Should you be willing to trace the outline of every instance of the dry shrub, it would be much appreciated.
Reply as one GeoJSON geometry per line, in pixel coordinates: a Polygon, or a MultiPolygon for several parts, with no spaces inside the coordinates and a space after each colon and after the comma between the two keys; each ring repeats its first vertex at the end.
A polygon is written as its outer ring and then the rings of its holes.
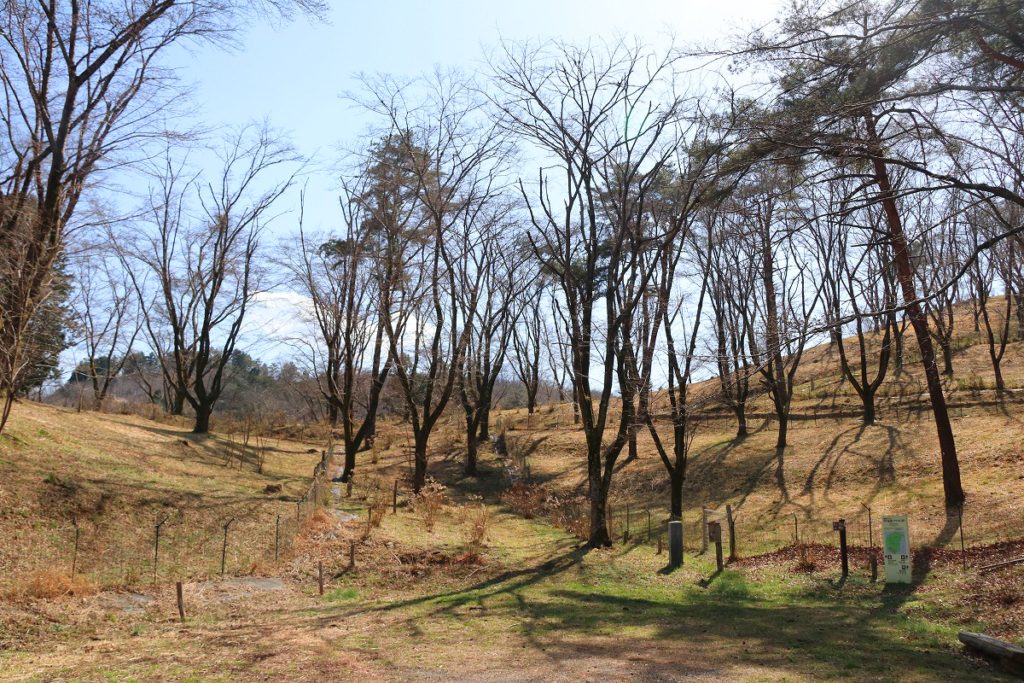
{"type": "Polygon", "coordinates": [[[568,532],[581,539],[585,539],[589,538],[590,530],[590,523],[589,516],[585,514],[579,514],[573,505],[563,505],[553,509],[552,514],[552,521],[554,525],[568,532]]]}
{"type": "Polygon", "coordinates": [[[332,529],[336,520],[329,516],[324,510],[317,508],[301,522],[299,529],[299,536],[305,538],[320,534],[324,534],[332,529]]]}
{"type": "Polygon", "coordinates": [[[390,503],[388,497],[384,491],[379,489],[372,492],[368,500],[367,525],[363,535],[364,539],[369,537],[374,529],[380,527],[389,507],[390,503]]]}
{"type": "Polygon", "coordinates": [[[414,510],[421,518],[427,531],[432,531],[440,514],[446,504],[446,487],[432,479],[428,479],[424,486],[413,502],[414,510]]]}
{"type": "Polygon", "coordinates": [[[465,517],[469,523],[468,541],[471,547],[480,547],[486,539],[491,517],[491,509],[482,503],[482,498],[474,495],[475,503],[468,506],[465,517]]]}
{"type": "Polygon", "coordinates": [[[800,553],[795,565],[796,571],[809,574],[815,572],[818,567],[816,562],[807,554],[805,546],[801,545],[800,548],[800,553]]]}
{"type": "Polygon", "coordinates": [[[532,519],[542,514],[548,499],[547,493],[538,485],[527,484],[521,481],[516,483],[502,494],[502,501],[512,510],[526,519],[532,519]]]}
{"type": "Polygon", "coordinates": [[[98,589],[98,585],[83,575],[77,575],[73,577],[64,571],[51,569],[45,569],[37,571],[25,579],[16,583],[7,593],[8,599],[50,599],[67,596],[81,596],[95,593],[98,589]]]}

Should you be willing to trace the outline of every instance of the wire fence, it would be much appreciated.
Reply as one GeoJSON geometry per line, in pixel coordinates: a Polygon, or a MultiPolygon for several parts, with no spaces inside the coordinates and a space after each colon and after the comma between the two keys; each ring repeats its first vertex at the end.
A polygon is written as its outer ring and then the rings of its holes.
{"type": "Polygon", "coordinates": [[[304,521],[329,500],[333,453],[324,451],[305,492],[295,500],[236,499],[223,502],[212,500],[168,510],[147,518],[130,510],[89,515],[60,522],[37,523],[18,531],[0,548],[0,570],[15,584],[28,584],[36,577],[59,574],[105,587],[114,587],[182,580],[222,574],[248,574],[265,570],[290,557],[304,521]]]}
{"type": "MultiPolygon", "coordinates": [[[[684,546],[688,552],[706,551],[708,547],[708,524],[718,521],[727,535],[731,523],[738,557],[763,555],[791,545],[811,544],[839,547],[839,535],[834,523],[843,520],[849,547],[878,548],[882,545],[882,519],[888,515],[908,515],[911,545],[916,548],[938,548],[956,551],[983,548],[997,544],[1024,541],[1024,512],[968,505],[948,512],[931,509],[915,509],[897,505],[838,508],[829,517],[811,516],[800,513],[779,514],[770,519],[754,517],[727,508],[702,508],[699,512],[689,511],[682,515],[684,546]]],[[[665,510],[623,503],[609,506],[608,521],[610,535],[617,542],[654,546],[667,544],[667,525],[669,518],[665,510]]],[[[585,529],[589,511],[585,504],[576,502],[567,516],[578,518],[579,523],[564,526],[585,529]]]]}

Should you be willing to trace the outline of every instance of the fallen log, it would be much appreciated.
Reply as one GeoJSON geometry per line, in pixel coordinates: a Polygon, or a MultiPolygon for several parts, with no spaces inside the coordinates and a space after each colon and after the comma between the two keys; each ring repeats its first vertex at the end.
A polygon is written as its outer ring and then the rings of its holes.
{"type": "Polygon", "coordinates": [[[1024,648],[993,637],[982,634],[967,632],[959,632],[958,639],[967,647],[997,660],[1005,671],[1024,679],[1024,648]]]}
{"type": "Polygon", "coordinates": [[[1024,563],[1024,557],[1020,557],[1007,561],[1001,562],[994,564],[981,567],[979,571],[983,572],[988,571],[995,569],[1013,565],[1021,563],[1024,563]]]}

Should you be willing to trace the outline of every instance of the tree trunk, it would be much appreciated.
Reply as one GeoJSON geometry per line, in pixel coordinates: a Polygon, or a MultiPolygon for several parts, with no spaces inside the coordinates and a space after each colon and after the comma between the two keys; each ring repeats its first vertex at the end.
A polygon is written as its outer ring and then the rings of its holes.
{"type": "Polygon", "coordinates": [[[875,391],[870,388],[866,388],[862,394],[863,414],[863,422],[867,425],[874,425],[876,421],[875,391]]]}
{"type": "Polygon", "coordinates": [[[628,445],[628,451],[627,462],[638,459],[637,434],[637,430],[632,428],[630,430],[628,445]]]}
{"type": "Polygon", "coordinates": [[[749,435],[745,413],[745,401],[737,401],[734,405],[734,410],[737,420],[737,427],[736,438],[744,438],[749,435]]]}
{"type": "Polygon", "coordinates": [[[787,409],[777,409],[777,418],[779,422],[776,449],[783,449],[787,446],[788,426],[789,415],[787,409]]]}
{"type": "MultiPolygon", "coordinates": [[[[904,301],[920,350],[932,406],[940,448],[945,502],[947,508],[958,506],[965,500],[954,437],[933,348],[927,319],[917,300],[909,249],[885,163],[876,157],[872,161],[882,200],[882,206],[894,251],[896,270],[904,301]]],[[[873,117],[870,113],[865,117],[871,142],[877,143],[878,139],[873,117]]]]}
{"type": "Polygon", "coordinates": [[[427,466],[427,448],[428,436],[426,433],[421,435],[416,435],[415,439],[414,454],[414,467],[413,492],[417,494],[421,491],[426,482],[427,466]]]}
{"type": "Polygon", "coordinates": [[[681,520],[683,509],[683,486],[685,479],[685,474],[682,468],[679,467],[677,462],[677,465],[670,474],[671,489],[670,520],[681,520]]]}
{"type": "Polygon", "coordinates": [[[479,435],[478,437],[479,441],[487,442],[490,438],[489,429],[489,422],[491,409],[489,403],[482,408],[482,415],[480,419],[479,430],[479,435]]]}
{"type": "Polygon", "coordinates": [[[941,340],[940,345],[944,366],[942,374],[951,377],[954,375],[954,371],[952,359],[952,348],[951,343],[947,340],[941,340]]]}
{"type": "Polygon", "coordinates": [[[196,434],[205,434],[209,432],[210,419],[212,412],[212,406],[208,406],[204,404],[199,404],[195,411],[196,413],[194,427],[192,431],[196,434]]]}
{"type": "Polygon", "coordinates": [[[345,455],[343,472],[340,478],[342,482],[349,482],[353,474],[356,462],[356,457],[357,451],[356,444],[352,441],[346,438],[345,447],[345,455]]]}
{"type": "Polygon", "coordinates": [[[467,425],[466,434],[467,455],[466,459],[465,474],[468,478],[477,476],[478,445],[477,434],[477,426],[474,422],[467,425]]]}
{"type": "Polygon", "coordinates": [[[590,534],[587,545],[592,548],[612,547],[612,540],[608,531],[607,518],[607,495],[599,483],[596,487],[592,486],[590,493],[590,534]]]}
{"type": "Polygon", "coordinates": [[[184,414],[185,398],[185,393],[175,390],[169,411],[171,415],[180,416],[184,414]]]}

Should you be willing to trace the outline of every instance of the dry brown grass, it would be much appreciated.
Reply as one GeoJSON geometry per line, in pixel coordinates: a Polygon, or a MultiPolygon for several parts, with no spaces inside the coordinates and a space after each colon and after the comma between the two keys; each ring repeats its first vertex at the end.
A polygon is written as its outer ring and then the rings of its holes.
{"type": "Polygon", "coordinates": [[[318,456],[306,454],[308,445],[288,442],[268,446],[263,475],[257,472],[258,462],[246,461],[241,469],[224,467],[224,454],[231,446],[217,435],[195,436],[184,427],[155,423],[135,416],[73,411],[26,402],[16,406],[9,428],[11,434],[0,442],[0,574],[22,583],[43,571],[70,572],[73,559],[76,521],[79,529],[78,571],[102,586],[130,586],[142,580],[153,580],[155,525],[162,520],[158,578],[185,578],[219,572],[223,526],[231,517],[227,558],[228,572],[245,571],[258,561],[272,560],[277,519],[280,514],[282,556],[295,532],[296,500],[307,487],[318,456]]]}
{"type": "Polygon", "coordinates": [[[40,600],[51,600],[57,598],[72,596],[78,597],[95,594],[99,588],[97,583],[85,576],[78,574],[71,576],[68,572],[52,569],[41,569],[27,576],[23,576],[11,583],[0,596],[9,601],[40,600]]]}

